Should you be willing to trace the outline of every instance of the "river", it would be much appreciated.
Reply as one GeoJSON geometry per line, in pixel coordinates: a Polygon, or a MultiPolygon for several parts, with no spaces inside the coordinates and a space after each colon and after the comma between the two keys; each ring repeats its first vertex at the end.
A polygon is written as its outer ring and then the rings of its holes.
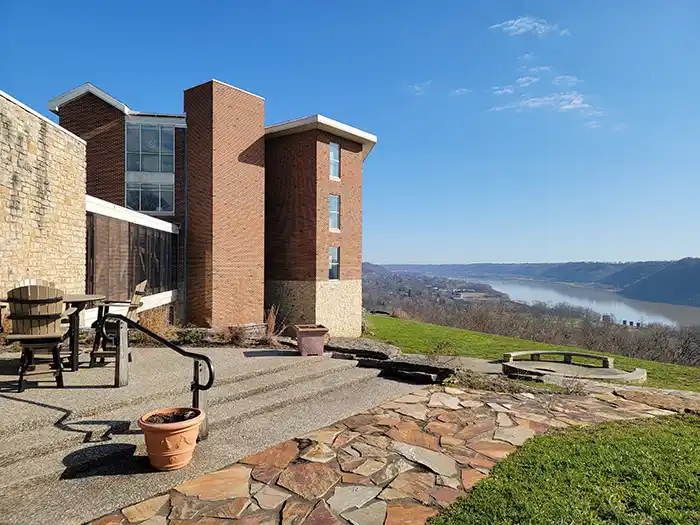
{"type": "Polygon", "coordinates": [[[614,292],[603,289],[539,281],[519,280],[498,280],[487,278],[479,278],[469,277],[468,280],[488,284],[496,290],[507,294],[514,301],[526,303],[531,303],[539,301],[549,303],[557,303],[564,302],[577,306],[589,308],[601,314],[613,314],[619,323],[623,320],[646,323],[655,322],[678,326],[691,325],[700,325],[700,308],[634,300],[623,297],[614,292]]]}

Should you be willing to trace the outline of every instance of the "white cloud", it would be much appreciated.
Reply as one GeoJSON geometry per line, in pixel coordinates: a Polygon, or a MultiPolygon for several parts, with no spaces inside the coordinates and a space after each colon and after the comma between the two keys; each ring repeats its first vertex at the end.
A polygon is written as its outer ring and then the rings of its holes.
{"type": "Polygon", "coordinates": [[[516,80],[516,84],[521,87],[527,87],[534,84],[539,81],[539,77],[526,76],[528,77],[521,77],[516,80]]]}
{"type": "Polygon", "coordinates": [[[516,19],[507,20],[498,24],[491,25],[489,29],[500,29],[511,36],[517,36],[529,33],[535,34],[539,36],[543,36],[549,33],[555,33],[565,37],[571,33],[566,29],[561,29],[558,25],[549,23],[545,20],[540,18],[536,18],[532,16],[522,16],[516,19]]]}
{"type": "Polygon", "coordinates": [[[552,70],[553,68],[550,66],[535,66],[537,67],[533,67],[527,68],[527,71],[531,73],[547,72],[552,70]]]}
{"type": "Polygon", "coordinates": [[[585,115],[590,117],[594,117],[603,116],[604,112],[600,110],[592,108],[585,112],[585,115]]]}
{"type": "Polygon", "coordinates": [[[462,87],[460,88],[452,89],[449,94],[449,96],[458,96],[465,95],[471,92],[473,90],[466,88],[462,87]]]}
{"type": "Polygon", "coordinates": [[[530,61],[535,59],[536,57],[533,53],[529,53],[529,52],[524,54],[519,57],[518,56],[519,60],[526,61],[530,61]]]}
{"type": "Polygon", "coordinates": [[[575,76],[569,75],[559,75],[553,79],[552,83],[555,85],[563,85],[572,86],[582,82],[582,80],[575,76]]]}
{"type": "Polygon", "coordinates": [[[496,95],[510,94],[514,93],[514,90],[512,86],[505,86],[501,87],[497,86],[495,86],[491,89],[493,89],[493,94],[496,95]]]}
{"type": "Polygon", "coordinates": [[[522,97],[516,102],[511,103],[491,108],[491,111],[500,111],[510,109],[514,109],[520,111],[530,109],[549,108],[557,111],[564,112],[575,110],[583,111],[592,109],[592,106],[584,101],[584,95],[575,91],[570,92],[561,92],[539,97],[522,97]]]}
{"type": "Polygon", "coordinates": [[[425,95],[428,89],[432,83],[432,80],[429,80],[413,84],[408,86],[410,91],[416,96],[420,96],[425,95]]]}
{"type": "Polygon", "coordinates": [[[587,121],[585,124],[586,127],[593,129],[601,127],[601,125],[600,121],[587,121]]]}
{"type": "Polygon", "coordinates": [[[613,126],[612,129],[613,132],[618,132],[622,131],[628,127],[628,124],[624,123],[618,123],[613,126]]]}

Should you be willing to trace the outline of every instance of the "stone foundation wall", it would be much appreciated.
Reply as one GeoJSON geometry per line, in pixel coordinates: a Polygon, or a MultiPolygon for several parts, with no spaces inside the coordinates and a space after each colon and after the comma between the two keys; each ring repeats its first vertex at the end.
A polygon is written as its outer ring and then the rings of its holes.
{"type": "Polygon", "coordinates": [[[329,328],[329,334],[334,337],[360,337],[362,330],[362,280],[332,280],[316,282],[316,323],[321,324],[329,328]]]}
{"type": "Polygon", "coordinates": [[[19,280],[33,278],[51,280],[66,293],[85,293],[86,219],[86,146],[84,141],[0,91],[0,297],[19,280]]]}
{"type": "Polygon", "coordinates": [[[265,310],[269,309],[273,305],[279,306],[278,320],[284,322],[288,327],[294,324],[302,324],[315,323],[316,285],[316,281],[302,281],[270,280],[265,282],[265,310]]]}

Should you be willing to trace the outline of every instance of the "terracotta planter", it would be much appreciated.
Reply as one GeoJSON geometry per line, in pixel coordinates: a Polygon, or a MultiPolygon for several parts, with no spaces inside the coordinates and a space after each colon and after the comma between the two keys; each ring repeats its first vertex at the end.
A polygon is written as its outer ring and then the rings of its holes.
{"type": "Polygon", "coordinates": [[[201,410],[194,408],[169,408],[148,412],[139,419],[138,424],[143,431],[150,463],[156,470],[175,470],[186,466],[191,460],[197,440],[199,427],[204,420],[205,415],[201,410]],[[183,421],[168,423],[150,423],[146,420],[151,416],[157,414],[167,415],[175,413],[184,413],[192,410],[197,413],[196,417],[183,421]]]}
{"type": "Polygon", "coordinates": [[[309,356],[322,355],[324,350],[324,339],[329,329],[321,325],[295,325],[294,327],[296,332],[297,342],[297,346],[299,353],[303,356],[309,356]]]}

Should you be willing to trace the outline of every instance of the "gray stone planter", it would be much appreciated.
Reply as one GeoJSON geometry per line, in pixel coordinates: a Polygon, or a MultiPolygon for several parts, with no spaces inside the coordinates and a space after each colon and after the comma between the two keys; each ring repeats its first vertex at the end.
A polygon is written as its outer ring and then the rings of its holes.
{"type": "Polygon", "coordinates": [[[303,356],[309,356],[322,355],[324,350],[324,339],[329,330],[322,325],[316,325],[308,324],[306,325],[294,325],[297,341],[297,346],[299,353],[303,356]]]}

